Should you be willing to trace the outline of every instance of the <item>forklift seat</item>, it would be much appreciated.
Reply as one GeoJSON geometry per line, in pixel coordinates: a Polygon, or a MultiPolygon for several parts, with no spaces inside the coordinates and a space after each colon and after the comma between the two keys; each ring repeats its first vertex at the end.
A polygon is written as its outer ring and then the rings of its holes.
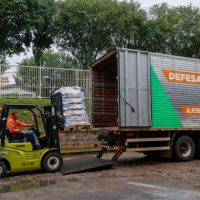
{"type": "Polygon", "coordinates": [[[6,129],[6,135],[9,143],[21,143],[25,141],[24,139],[14,139],[12,135],[8,129],[6,129]]]}

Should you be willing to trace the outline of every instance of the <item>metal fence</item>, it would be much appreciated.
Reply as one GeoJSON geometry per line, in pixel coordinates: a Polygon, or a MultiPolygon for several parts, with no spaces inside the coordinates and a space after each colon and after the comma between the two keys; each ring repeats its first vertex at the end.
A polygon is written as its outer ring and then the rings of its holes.
{"type": "Polygon", "coordinates": [[[76,86],[80,86],[85,93],[87,99],[89,97],[89,70],[84,70],[64,68],[55,68],[45,67],[29,66],[7,65],[0,65],[0,98],[47,98],[57,89],[61,87],[76,86]]]}

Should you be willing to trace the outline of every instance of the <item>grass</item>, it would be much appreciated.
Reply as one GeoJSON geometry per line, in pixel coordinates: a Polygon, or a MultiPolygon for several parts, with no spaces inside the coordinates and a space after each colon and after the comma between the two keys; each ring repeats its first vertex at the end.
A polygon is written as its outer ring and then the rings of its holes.
{"type": "Polygon", "coordinates": [[[4,106],[3,105],[7,103],[14,104],[31,104],[39,107],[40,109],[42,106],[49,105],[50,105],[51,102],[49,98],[41,99],[34,99],[28,98],[30,99],[20,98],[1,98],[0,101],[0,107],[4,106]]]}

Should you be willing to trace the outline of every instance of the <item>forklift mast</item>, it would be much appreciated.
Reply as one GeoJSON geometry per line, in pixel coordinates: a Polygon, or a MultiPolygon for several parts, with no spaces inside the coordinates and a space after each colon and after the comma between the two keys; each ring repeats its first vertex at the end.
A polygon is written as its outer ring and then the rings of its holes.
{"type": "Polygon", "coordinates": [[[6,106],[3,106],[2,113],[1,112],[0,127],[0,134],[1,132],[0,137],[1,141],[0,145],[3,146],[5,145],[5,138],[6,128],[6,124],[7,120],[6,113],[8,113],[8,110],[6,106]]]}
{"type": "Polygon", "coordinates": [[[58,115],[57,117],[56,107],[52,106],[45,106],[43,107],[44,111],[44,114],[46,127],[47,131],[46,133],[48,138],[49,138],[50,148],[56,148],[60,149],[60,147],[58,131],[59,130],[61,126],[60,121],[58,115]]]}

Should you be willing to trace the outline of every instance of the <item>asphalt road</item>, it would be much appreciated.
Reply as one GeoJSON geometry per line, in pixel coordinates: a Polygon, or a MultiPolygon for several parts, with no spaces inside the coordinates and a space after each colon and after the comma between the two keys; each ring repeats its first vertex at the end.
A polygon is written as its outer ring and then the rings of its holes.
{"type": "Polygon", "coordinates": [[[167,159],[161,159],[155,160],[139,155],[133,156],[126,153],[112,169],[67,175],[64,176],[59,173],[51,174],[35,173],[31,173],[12,176],[0,180],[0,200],[7,200],[15,199],[26,200],[48,200],[52,199],[67,200],[114,200],[118,199],[127,200],[173,200],[171,199],[180,200],[188,199],[186,200],[196,200],[200,199],[200,160],[196,160],[184,163],[173,162],[167,159]]]}

